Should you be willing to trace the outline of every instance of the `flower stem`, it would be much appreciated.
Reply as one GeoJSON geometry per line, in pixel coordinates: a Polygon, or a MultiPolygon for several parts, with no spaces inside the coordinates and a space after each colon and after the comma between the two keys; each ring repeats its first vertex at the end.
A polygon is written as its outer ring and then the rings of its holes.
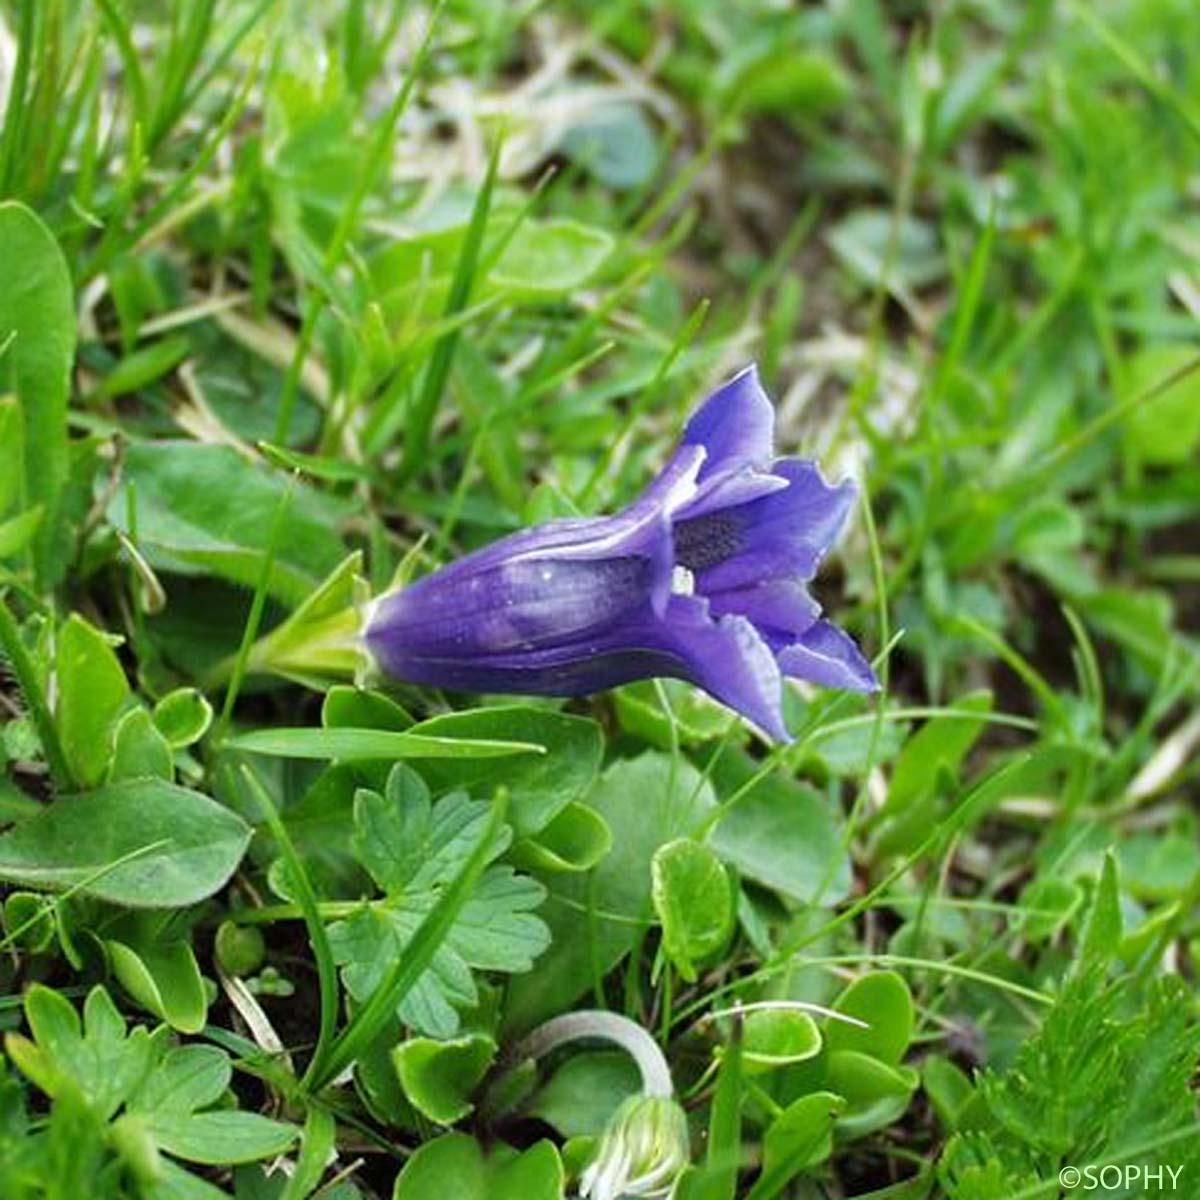
{"type": "Polygon", "coordinates": [[[601,1010],[583,1010],[558,1016],[537,1027],[516,1046],[513,1057],[517,1062],[540,1058],[562,1045],[577,1040],[596,1039],[612,1042],[624,1050],[634,1059],[641,1075],[643,1093],[648,1096],[671,1097],[674,1090],[669,1065],[655,1040],[641,1025],[619,1014],[601,1010]]]}

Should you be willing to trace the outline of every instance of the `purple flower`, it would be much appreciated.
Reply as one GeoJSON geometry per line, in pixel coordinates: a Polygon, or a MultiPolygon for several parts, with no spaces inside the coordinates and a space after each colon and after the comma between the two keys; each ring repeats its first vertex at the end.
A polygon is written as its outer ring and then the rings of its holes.
{"type": "Polygon", "coordinates": [[[868,663],[847,635],[824,618],[806,586],[843,525],[857,492],[851,481],[829,486],[812,461],[772,458],[774,413],[752,366],[715,391],[688,422],[681,446],[645,493],[617,516],[553,521],[510,535],[376,601],[367,620],[365,642],[383,672],[406,681],[461,690],[577,696],[646,677],[665,676],[690,680],[779,740],[789,738],[781,713],[784,675],[831,687],[873,692],[878,686],[868,663]]]}

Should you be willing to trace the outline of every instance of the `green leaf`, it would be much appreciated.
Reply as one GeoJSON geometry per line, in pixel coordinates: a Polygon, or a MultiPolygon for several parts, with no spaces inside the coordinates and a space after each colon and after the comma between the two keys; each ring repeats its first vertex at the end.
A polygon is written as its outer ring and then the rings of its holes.
{"type": "Polygon", "coordinates": [[[482,1034],[473,1034],[446,1041],[438,1041],[423,1037],[409,1038],[393,1049],[392,1059],[406,1096],[416,1109],[434,1122],[449,1125],[468,1115],[474,1109],[469,1097],[482,1080],[494,1060],[497,1047],[493,1039],[482,1034]]]}
{"type": "MultiPolygon", "coordinates": [[[[17,396],[0,394],[0,516],[26,507],[25,489],[24,446],[25,437],[23,412],[17,396]]],[[[0,382],[4,377],[4,356],[7,352],[0,341],[0,382]]],[[[0,557],[5,557],[7,552],[0,552],[0,557]]]]}
{"type": "Polygon", "coordinates": [[[1110,986],[1100,963],[1069,977],[1040,1026],[1024,1039],[1006,1070],[986,1069],[977,1080],[982,1112],[972,1111],[971,1127],[948,1144],[938,1174],[951,1200],[1008,1197],[1012,1179],[1027,1177],[1044,1180],[1054,1178],[1062,1164],[1138,1162],[1144,1147],[1171,1138],[1170,1161],[1182,1168],[1182,1178],[1200,1167],[1200,1138],[1195,1136],[1195,1099],[1191,1088],[1200,1041],[1187,986],[1176,976],[1152,980],[1145,989],[1132,976],[1110,986]],[[1005,1186],[986,1189],[981,1184],[1000,1179],[1005,1186]]]}
{"type": "Polygon", "coordinates": [[[740,1017],[735,1017],[731,1035],[723,1049],[716,1087],[711,1107],[703,1173],[687,1186],[683,1200],[735,1200],[738,1174],[741,1158],[741,1109],[743,1089],[743,1072],[742,1049],[744,1026],[740,1017]]]}
{"type": "MultiPolygon", "coordinates": [[[[506,798],[502,790],[492,802],[488,825],[465,861],[443,888],[432,897],[432,901],[400,948],[389,958],[381,978],[373,980],[370,995],[336,1042],[321,1073],[314,1075],[313,1086],[322,1086],[352,1062],[388,1027],[426,971],[434,965],[439,953],[449,953],[448,941],[457,922],[463,920],[468,904],[479,899],[479,893],[489,876],[502,889],[517,890],[509,887],[513,874],[500,868],[485,874],[485,866],[502,829],[506,798]]],[[[484,897],[481,909],[486,915],[484,928],[467,929],[468,936],[481,934],[488,952],[494,951],[486,924],[496,913],[504,914],[507,900],[493,893],[484,897]]],[[[490,960],[479,965],[492,966],[490,960]]],[[[526,881],[516,881],[517,888],[526,881]]]]}
{"type": "Polygon", "coordinates": [[[29,546],[41,525],[45,510],[39,505],[5,521],[0,521],[0,560],[15,558],[29,546]]]}
{"type": "Polygon", "coordinates": [[[182,1113],[168,1109],[147,1113],[147,1120],[154,1137],[164,1151],[191,1162],[221,1166],[248,1162],[273,1157],[286,1151],[300,1134],[296,1127],[255,1113],[232,1110],[223,1110],[195,1113],[182,1113]]]}
{"type": "Polygon", "coordinates": [[[960,1121],[965,1108],[976,1098],[976,1091],[970,1079],[964,1071],[944,1055],[930,1054],[922,1061],[921,1068],[923,1089],[933,1106],[944,1131],[953,1132],[960,1128],[960,1121]]]}
{"type": "Polygon", "coordinates": [[[131,1110],[149,1113],[164,1111],[190,1112],[215,1105],[221,1098],[231,1083],[232,1069],[228,1054],[216,1046],[201,1044],[186,1044],[168,1049],[130,1102],[131,1110]]]}
{"type": "Polygon", "coordinates": [[[838,1050],[830,1052],[828,1076],[831,1085],[853,1105],[871,1104],[882,1098],[900,1097],[907,1098],[915,1088],[917,1080],[914,1073],[907,1068],[891,1066],[868,1054],[850,1050],[838,1050]]]}
{"type": "Polygon", "coordinates": [[[724,945],[732,929],[734,917],[731,882],[722,864],[707,846],[689,839],[677,839],[658,848],[651,861],[652,901],[662,927],[664,951],[686,982],[696,981],[696,964],[714,954],[724,945]]]}
{"type": "Polygon", "coordinates": [[[523,1110],[549,1124],[563,1137],[600,1136],[610,1118],[625,1100],[641,1092],[641,1076],[635,1064],[625,1051],[606,1051],[577,1052],[564,1062],[535,1094],[523,1110]]]}
{"type": "Polygon", "coordinates": [[[585,285],[604,263],[615,248],[615,239],[608,232],[572,219],[557,218],[543,221],[527,220],[517,229],[487,277],[483,295],[491,294],[492,289],[528,299],[547,298],[572,291],[585,285]]]}
{"type": "Polygon", "coordinates": [[[628,953],[651,920],[650,864],[657,847],[677,837],[688,835],[714,805],[711,786],[690,763],[651,752],[634,759],[618,760],[600,777],[585,801],[609,825],[615,849],[586,876],[564,873],[551,879],[549,896],[541,914],[551,930],[550,945],[531,974],[514,978],[509,985],[507,1021],[515,1029],[526,1029],[569,1006],[628,953]]]}
{"type": "Polygon", "coordinates": [[[752,58],[726,88],[731,102],[749,113],[770,113],[790,117],[819,114],[838,107],[850,93],[851,84],[835,59],[827,53],[800,50],[792,46],[779,46],[766,53],[752,58]]]}
{"type": "Polygon", "coordinates": [[[743,1039],[742,1058],[745,1071],[748,1075],[757,1074],[812,1059],[821,1052],[822,1034],[810,1014],[796,1009],[765,1009],[748,1013],[745,1018],[743,1039]]]}
{"type": "Polygon", "coordinates": [[[2,913],[6,947],[11,945],[31,953],[40,953],[45,951],[54,943],[55,925],[51,901],[44,895],[13,890],[3,899],[2,913]]]}
{"type": "Polygon", "coordinates": [[[57,799],[33,818],[0,835],[0,879],[54,889],[78,888],[88,895],[133,907],[185,906],[196,903],[220,889],[234,872],[249,842],[251,831],[240,817],[200,793],[157,780],[135,780],[57,799]]]}
{"type": "Polygon", "coordinates": [[[9,1033],[5,1048],[18,1067],[54,1100],[77,1094],[95,1114],[105,1121],[139,1088],[150,1070],[157,1048],[146,1028],[136,1027],[126,1036],[125,1023],[103,986],[94,987],[86,997],[82,1024],[70,1001],[42,984],[33,984],[24,996],[24,1009],[34,1042],[9,1033]]]}
{"type": "Polygon", "coordinates": [[[36,542],[35,558],[39,579],[45,584],[57,581],[67,561],[60,544],[62,499],[69,472],[67,412],[71,370],[75,354],[76,320],[69,267],[52,233],[30,209],[15,201],[0,202],[0,246],[4,246],[4,286],[0,288],[0,372],[0,392],[13,391],[21,404],[24,420],[24,492],[26,505],[40,507],[46,515],[36,542]]]}
{"type": "Polygon", "coordinates": [[[211,704],[196,688],[183,687],[174,690],[161,698],[156,704],[153,711],[154,723],[172,749],[182,749],[200,740],[211,724],[213,713],[211,704]]]}
{"type": "Polygon", "coordinates": [[[655,747],[669,752],[675,739],[686,746],[712,741],[722,736],[730,727],[733,720],[730,711],[699,688],[678,680],[640,680],[619,688],[612,693],[618,718],[623,728],[655,747]]]}
{"type": "Polygon", "coordinates": [[[1020,893],[1019,902],[1020,908],[1030,910],[1024,916],[1021,927],[1023,935],[1035,944],[1044,942],[1055,936],[1073,917],[1083,902],[1084,894],[1082,888],[1074,881],[1054,875],[1036,877],[1020,893]]]}
{"type": "Polygon", "coordinates": [[[97,398],[114,398],[140,390],[174,369],[190,352],[190,341],[186,335],[175,335],[151,342],[123,357],[103,376],[96,390],[97,398]]]}
{"type": "MultiPolygon", "coordinates": [[[[584,285],[606,261],[616,245],[611,233],[570,219],[524,220],[485,274],[478,273],[471,296],[475,302],[501,297],[538,301],[569,293],[584,285]]],[[[466,222],[454,227],[392,243],[372,261],[371,273],[381,295],[385,311],[391,320],[411,320],[414,307],[430,316],[445,307],[451,286],[451,279],[469,230],[466,222]]],[[[480,263],[487,263],[514,219],[511,211],[492,215],[480,263]]]]}
{"type": "MultiPolygon", "coordinates": [[[[959,716],[935,716],[926,722],[919,731],[908,740],[895,763],[883,812],[887,814],[901,810],[933,791],[941,773],[948,772],[953,776],[985,727],[985,721],[959,716]]],[[[986,714],[991,712],[993,699],[990,691],[982,690],[959,697],[949,706],[955,709],[986,714]]]]}
{"type": "Polygon", "coordinates": [[[1109,964],[1113,961],[1121,942],[1123,931],[1117,861],[1113,851],[1109,850],[1105,856],[1103,868],[1080,940],[1077,955],[1077,962],[1080,968],[1095,963],[1109,964]]]}
{"type": "Polygon", "coordinates": [[[212,574],[251,587],[257,584],[274,528],[279,525],[275,559],[268,585],[269,594],[293,608],[307,598],[316,584],[343,560],[344,550],[336,529],[346,510],[340,503],[295,482],[287,508],[276,521],[281,498],[289,484],[284,478],[253,463],[228,446],[184,441],[131,442],[124,456],[124,479],[136,498],[136,530],[130,526],[126,490],[114,496],[106,512],[110,523],[130,536],[154,568],[186,574],[212,574]]]}
{"type": "Polygon", "coordinates": [[[894,233],[894,214],[882,208],[858,208],[837,222],[828,235],[828,242],[841,263],[865,285],[876,286],[884,284],[905,303],[911,302],[913,290],[927,286],[945,276],[945,260],[939,248],[935,228],[927,222],[913,217],[902,217],[894,233]]]}
{"type": "Polygon", "coordinates": [[[612,834],[603,818],[594,809],[572,800],[532,838],[522,839],[513,849],[512,857],[516,865],[543,872],[578,872],[590,870],[608,854],[612,847],[612,834]]]}
{"type": "Polygon", "coordinates": [[[764,1137],[762,1171],[746,1200],[769,1200],[779,1194],[796,1175],[824,1161],[831,1154],[834,1124],[845,1105],[844,1099],[835,1093],[820,1091],[805,1096],[789,1105],[769,1126],[764,1137]]]}
{"type": "Polygon", "coordinates": [[[1073,602],[1102,635],[1112,640],[1129,652],[1132,659],[1148,671],[1155,673],[1160,671],[1174,640],[1172,597],[1166,592],[1156,589],[1138,589],[1123,587],[1106,587],[1093,593],[1076,597],[1073,602]]]}
{"type": "Polygon", "coordinates": [[[95,786],[102,779],[113,752],[113,734],[116,721],[129,699],[129,689],[124,672],[107,636],[76,614],[71,614],[59,632],[56,650],[56,667],[59,695],[55,716],[64,753],[73,777],[83,787],[95,786]]]}
{"type": "Polygon", "coordinates": [[[162,941],[133,947],[117,940],[107,940],[106,944],[116,978],[139,1005],[182,1033],[197,1034],[203,1029],[207,1018],[207,993],[191,945],[185,940],[162,941]]]}
{"type": "Polygon", "coordinates": [[[459,787],[475,793],[488,792],[501,782],[509,790],[512,822],[517,837],[528,837],[539,833],[570,803],[581,798],[594,783],[600,767],[604,744],[599,726],[592,720],[525,705],[504,705],[446,714],[420,723],[412,731],[423,736],[485,742],[516,742],[543,747],[544,754],[508,763],[438,761],[425,772],[433,785],[440,788],[459,787]]]}
{"type": "Polygon", "coordinates": [[[911,994],[903,978],[893,971],[875,971],[859,977],[846,987],[833,1005],[836,1010],[865,1023],[866,1029],[841,1021],[829,1020],[826,1030],[826,1040],[831,1051],[850,1050],[872,1056],[889,1065],[898,1065],[909,1045],[912,1036],[914,1015],[911,994]]]}
{"type": "Polygon", "coordinates": [[[742,754],[728,750],[721,754],[711,775],[719,797],[726,799],[743,792],[713,830],[710,843],[722,860],[736,867],[741,875],[802,903],[832,903],[847,895],[850,883],[850,864],[835,811],[828,801],[811,789],[773,772],[751,786],[749,782],[759,766],[742,754]]]}
{"type": "Polygon", "coordinates": [[[149,777],[171,782],[174,777],[174,765],[170,746],[158,729],[149,710],[136,708],[125,713],[116,725],[113,754],[107,777],[110,784],[126,780],[149,777]]]}
{"type": "Polygon", "coordinates": [[[325,1200],[359,1200],[359,1194],[355,1188],[346,1197],[338,1198],[336,1184],[322,1190],[320,1183],[327,1165],[337,1155],[337,1129],[334,1114],[323,1106],[310,1100],[303,1131],[301,1152],[296,1156],[295,1167],[278,1200],[303,1200],[319,1191],[325,1200]]]}
{"type": "MultiPolygon", "coordinates": [[[[385,795],[362,790],[355,799],[355,843],[363,864],[386,896],[329,928],[329,938],[349,993],[360,1001],[372,994],[389,967],[413,937],[419,925],[474,852],[489,825],[491,805],[454,792],[433,804],[423,780],[400,764],[391,773],[385,795]]],[[[432,1036],[451,1037],[458,1031],[458,1009],[473,1007],[479,999],[471,970],[528,971],[549,940],[545,924],[530,912],[544,901],[544,887],[503,865],[486,869],[433,956],[429,970],[417,979],[397,1011],[402,1021],[432,1036]]],[[[509,835],[502,827],[486,849],[486,862],[505,849],[509,835]]]]}
{"type": "Polygon", "coordinates": [[[827,1075],[829,1087],[845,1098],[848,1107],[839,1120],[839,1129],[847,1136],[858,1137],[891,1124],[906,1110],[920,1079],[914,1069],[904,1066],[892,1066],[867,1053],[843,1049],[829,1052],[827,1075]]]}
{"type": "Polygon", "coordinates": [[[559,146],[563,153],[583,166],[597,181],[609,187],[623,189],[640,187],[650,182],[659,160],[660,150],[655,134],[640,106],[632,103],[614,102],[597,107],[591,106],[576,117],[563,136],[559,146]]]}
{"type": "Polygon", "coordinates": [[[452,1133],[425,1144],[409,1159],[395,1183],[392,1200],[507,1200],[563,1200],[564,1179],[562,1165],[553,1144],[543,1141],[520,1153],[500,1147],[487,1159],[477,1142],[466,1134],[452,1133]]]}
{"type": "Polygon", "coordinates": [[[322,702],[321,725],[327,728],[365,728],[400,731],[410,728],[414,723],[410,715],[395,700],[381,692],[342,685],[336,685],[328,689],[322,702]]]}
{"type": "Polygon", "coordinates": [[[418,732],[424,726],[416,726],[413,731],[399,732],[377,729],[319,728],[272,728],[239,735],[226,743],[230,748],[287,758],[312,759],[332,759],[341,761],[392,760],[407,758],[489,758],[543,753],[543,746],[531,743],[431,736],[418,732]]]}
{"type": "Polygon", "coordinates": [[[1200,876],[1200,852],[1194,830],[1186,828],[1152,833],[1137,833],[1122,838],[1117,847],[1122,879],[1133,895],[1151,900],[1162,900],[1184,895],[1200,876]]]}
{"type": "MultiPolygon", "coordinates": [[[[1200,441],[1200,377],[1192,372],[1149,401],[1137,405],[1123,418],[1126,442],[1134,454],[1144,462],[1157,465],[1174,465],[1188,463],[1200,441]]],[[[1126,365],[1123,401],[1146,392],[1186,366],[1196,357],[1196,346],[1187,344],[1146,345],[1126,365]]]]}

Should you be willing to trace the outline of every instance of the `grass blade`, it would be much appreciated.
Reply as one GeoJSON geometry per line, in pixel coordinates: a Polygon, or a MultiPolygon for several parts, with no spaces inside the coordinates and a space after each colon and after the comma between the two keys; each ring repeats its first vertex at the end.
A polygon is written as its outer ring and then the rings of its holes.
{"type": "MultiPolygon", "coordinates": [[[[412,478],[427,458],[431,430],[448,380],[459,339],[459,333],[456,327],[442,336],[433,348],[420,391],[409,415],[405,433],[404,450],[399,476],[401,482],[412,478]]],[[[483,246],[499,162],[501,142],[499,138],[494,145],[484,180],[477,195],[449,291],[443,317],[448,320],[468,306],[483,246]]]]}
{"type": "Polygon", "coordinates": [[[336,965],[319,909],[316,895],[302,861],[296,851],[281,817],[271,798],[253,771],[247,766],[242,766],[242,775],[259,807],[263,819],[276,841],[289,874],[297,905],[303,916],[313,951],[317,971],[320,1007],[317,1044],[305,1076],[305,1082],[323,1066],[331,1050],[337,1022],[338,994],[336,965]]]}
{"type": "Polygon", "coordinates": [[[428,758],[489,758],[531,753],[545,753],[545,748],[535,743],[482,739],[460,739],[366,728],[298,728],[263,729],[234,737],[226,743],[230,748],[286,758],[351,761],[379,759],[428,758]]]}

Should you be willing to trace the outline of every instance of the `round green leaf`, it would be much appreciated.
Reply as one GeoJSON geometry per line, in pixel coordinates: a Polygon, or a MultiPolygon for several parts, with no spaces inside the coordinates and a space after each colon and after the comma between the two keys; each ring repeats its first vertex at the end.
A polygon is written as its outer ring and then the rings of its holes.
{"type": "Polygon", "coordinates": [[[890,971],[876,971],[860,977],[847,986],[834,1005],[835,1009],[866,1023],[867,1029],[831,1019],[826,1028],[826,1038],[831,1051],[850,1050],[871,1056],[891,1066],[899,1063],[911,1040],[913,1025],[913,1003],[907,984],[897,973],[890,971]]]}
{"type": "Polygon", "coordinates": [[[174,690],[159,700],[153,711],[154,724],[173,749],[180,749],[198,742],[210,726],[213,715],[212,705],[196,688],[185,687],[174,690]]]}
{"type": "Polygon", "coordinates": [[[743,1064],[748,1074],[755,1074],[811,1059],[820,1052],[822,1045],[821,1033],[811,1016],[804,1012],[793,1009],[768,1009],[750,1012],[745,1019],[743,1038],[743,1064]]]}
{"type": "Polygon", "coordinates": [[[564,1183],[562,1165],[554,1145],[544,1140],[519,1154],[500,1145],[487,1159],[477,1141],[465,1134],[451,1133],[423,1145],[408,1161],[396,1181],[392,1200],[507,1200],[562,1200],[564,1183]]]}
{"type": "Polygon", "coordinates": [[[170,746],[155,724],[150,713],[143,708],[135,708],[125,713],[116,726],[112,759],[109,765],[108,778],[111,783],[140,778],[154,778],[169,781],[174,777],[174,766],[170,746]]]}
{"type": "Polygon", "coordinates": [[[411,1038],[397,1046],[392,1053],[392,1059],[406,1096],[415,1108],[435,1122],[448,1125],[465,1117],[473,1108],[469,1096],[482,1079],[495,1057],[496,1045],[492,1038],[481,1035],[469,1036],[443,1041],[423,1037],[411,1038]]]}
{"type": "Polygon", "coordinates": [[[663,948],[686,982],[696,980],[695,963],[713,954],[723,946],[731,930],[734,916],[730,882],[722,864],[707,846],[689,839],[679,839],[661,846],[654,854],[651,865],[651,898],[663,931],[663,948]]]}
{"type": "Polygon", "coordinates": [[[532,838],[524,839],[514,847],[512,857],[516,865],[543,872],[580,872],[589,870],[608,854],[612,847],[612,834],[603,817],[593,809],[583,804],[572,801],[532,838]]]}
{"type": "MultiPolygon", "coordinates": [[[[1135,406],[1125,417],[1126,440],[1131,449],[1143,462],[1166,465],[1182,464],[1190,460],[1200,439],[1200,375],[1194,372],[1174,383],[1159,394],[1135,406]]],[[[1126,366],[1126,398],[1144,395],[1192,361],[1197,356],[1197,347],[1185,344],[1146,346],[1126,366]]]]}

